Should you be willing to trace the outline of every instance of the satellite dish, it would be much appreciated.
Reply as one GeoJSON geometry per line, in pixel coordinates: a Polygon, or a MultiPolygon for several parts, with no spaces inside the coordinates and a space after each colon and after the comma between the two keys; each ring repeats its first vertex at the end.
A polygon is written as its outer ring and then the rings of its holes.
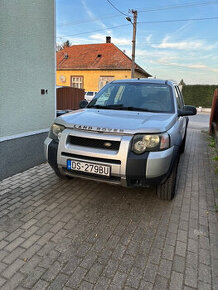
{"type": "Polygon", "coordinates": [[[65,82],[66,81],[66,77],[64,75],[60,75],[59,79],[61,82],[65,82]]]}

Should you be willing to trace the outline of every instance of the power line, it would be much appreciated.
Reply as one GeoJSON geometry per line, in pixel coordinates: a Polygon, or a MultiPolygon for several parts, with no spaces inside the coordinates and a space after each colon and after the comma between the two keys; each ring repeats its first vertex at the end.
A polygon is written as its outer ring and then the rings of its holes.
{"type": "Polygon", "coordinates": [[[120,15],[107,15],[109,16],[105,16],[102,18],[98,18],[90,20],[85,20],[85,19],[81,21],[77,22],[71,22],[59,24],[56,26],[63,26],[72,25],[76,25],[86,23],[93,22],[106,19],[111,18],[120,17],[120,15]]]}
{"type": "MultiPolygon", "coordinates": [[[[214,1],[205,1],[197,3],[196,2],[186,3],[179,5],[165,6],[158,8],[151,8],[144,10],[140,10],[140,8],[138,8],[138,12],[143,13],[150,12],[154,12],[164,10],[174,9],[181,8],[186,8],[194,6],[203,6],[213,4],[218,4],[218,0],[214,1]]],[[[120,15],[105,15],[105,16],[101,18],[97,18],[93,20],[89,20],[85,19],[78,22],[71,22],[64,24],[58,24],[58,26],[61,26],[74,25],[86,23],[93,22],[100,20],[105,20],[103,19],[111,18],[120,17],[120,15]]],[[[119,12],[121,13],[126,16],[128,15],[124,14],[120,11],[119,12]]]]}
{"type": "MultiPolygon", "coordinates": [[[[170,44],[175,42],[165,42],[161,41],[163,42],[147,42],[144,44],[149,45],[155,45],[166,44],[170,44]]],[[[199,40],[202,41],[212,41],[217,40],[215,38],[213,39],[200,38],[199,40]]],[[[191,42],[193,41],[185,40],[184,41],[185,42],[191,42]]],[[[179,42],[183,42],[183,41],[179,41],[179,42]]]]}
{"type": "MultiPolygon", "coordinates": [[[[148,42],[144,43],[148,46],[149,44],[149,46],[158,45],[165,44],[167,44],[165,45],[170,44],[175,42],[148,42]]],[[[200,38],[200,41],[204,41],[205,44],[207,43],[205,41],[212,41],[216,40],[215,38],[213,39],[200,38]]],[[[189,41],[187,40],[183,41],[188,43],[189,41]]],[[[55,37],[58,38],[64,38],[62,37],[55,37]]],[[[155,48],[159,48],[157,47],[152,47],[155,48]]],[[[218,45],[217,43],[216,47],[218,45]]],[[[139,46],[141,46],[140,44],[139,46]]]]}
{"type": "Polygon", "coordinates": [[[152,12],[164,10],[173,9],[182,8],[186,8],[196,6],[204,6],[212,4],[218,4],[218,1],[205,1],[201,2],[197,2],[199,3],[193,2],[179,5],[165,6],[158,8],[152,8],[144,10],[140,10],[140,8],[138,8],[138,12],[143,13],[148,12],[152,12]]]}
{"type": "MultiPolygon", "coordinates": [[[[218,39],[214,38],[201,38],[198,40],[203,41],[215,41],[218,39]]],[[[163,41],[159,42],[146,42],[147,45],[156,45],[163,44],[163,41]]],[[[69,35],[67,36],[58,36],[55,38],[65,38],[69,36],[69,35]]],[[[164,42],[164,44],[167,44],[172,42],[164,42]]],[[[188,42],[190,40],[184,40],[184,42],[188,42]]],[[[140,47],[141,42],[141,40],[139,45],[140,47]]]]}
{"type": "Polygon", "coordinates": [[[205,18],[201,17],[203,18],[197,18],[181,19],[172,20],[152,21],[146,21],[138,22],[138,24],[142,24],[145,23],[149,24],[162,23],[180,22],[189,21],[200,21],[209,20],[218,19],[218,17],[203,17],[205,18]]]}
{"type": "MultiPolygon", "coordinates": [[[[150,24],[167,23],[177,22],[192,21],[198,21],[213,20],[218,19],[218,17],[203,17],[201,18],[196,18],[182,19],[166,20],[148,21],[136,22],[139,24],[150,24]]],[[[86,34],[95,32],[104,31],[106,30],[113,29],[130,25],[131,24],[124,24],[122,25],[115,26],[104,28],[106,29],[100,29],[92,31],[84,32],[71,35],[63,36],[65,37],[83,35],[81,34],[86,34]]],[[[57,37],[60,38],[62,37],[57,37]]]]}
{"type": "Polygon", "coordinates": [[[124,13],[120,10],[112,3],[111,2],[110,0],[106,0],[112,7],[120,13],[125,16],[130,16],[124,13]]]}
{"type": "Polygon", "coordinates": [[[70,36],[73,37],[71,36],[76,36],[80,35],[85,34],[96,32],[103,31],[107,30],[121,27],[126,26],[132,25],[130,24],[124,24],[122,25],[115,26],[104,28],[106,29],[100,29],[87,32],[78,33],[76,34],[64,36],[66,37],[70,36]]]}

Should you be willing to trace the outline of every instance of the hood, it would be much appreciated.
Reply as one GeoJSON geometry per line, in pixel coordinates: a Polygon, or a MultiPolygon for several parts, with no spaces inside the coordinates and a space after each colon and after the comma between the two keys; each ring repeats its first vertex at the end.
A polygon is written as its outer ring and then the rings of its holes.
{"type": "Polygon", "coordinates": [[[158,113],[125,111],[98,109],[84,109],[82,110],[78,110],[61,116],[55,119],[55,123],[61,124],[68,128],[72,128],[80,130],[87,130],[100,132],[115,133],[131,134],[140,133],[159,133],[164,132],[168,130],[172,127],[176,120],[176,114],[158,113]]]}

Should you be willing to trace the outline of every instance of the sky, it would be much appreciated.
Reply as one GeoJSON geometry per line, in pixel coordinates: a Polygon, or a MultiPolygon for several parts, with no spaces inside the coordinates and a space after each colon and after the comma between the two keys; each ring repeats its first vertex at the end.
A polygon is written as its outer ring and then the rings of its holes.
{"type": "Polygon", "coordinates": [[[138,14],[137,20],[136,43],[136,63],[153,76],[157,78],[174,80],[179,83],[183,79],[186,84],[218,84],[218,0],[155,0],[151,1],[139,0],[56,0],[56,42],[59,43],[69,40],[72,45],[82,44],[105,43],[106,36],[111,36],[111,42],[130,57],[132,53],[132,39],[133,27],[132,23],[126,20],[128,16],[132,18],[132,9],[137,10],[138,14]]]}

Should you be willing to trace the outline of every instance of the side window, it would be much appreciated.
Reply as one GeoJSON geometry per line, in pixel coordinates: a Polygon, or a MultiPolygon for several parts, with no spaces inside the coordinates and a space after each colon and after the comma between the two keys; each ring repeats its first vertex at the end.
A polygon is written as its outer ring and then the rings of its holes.
{"type": "Polygon", "coordinates": [[[177,87],[175,87],[175,92],[176,96],[177,106],[178,109],[182,109],[183,108],[183,104],[182,104],[180,96],[178,92],[177,87]]]}

